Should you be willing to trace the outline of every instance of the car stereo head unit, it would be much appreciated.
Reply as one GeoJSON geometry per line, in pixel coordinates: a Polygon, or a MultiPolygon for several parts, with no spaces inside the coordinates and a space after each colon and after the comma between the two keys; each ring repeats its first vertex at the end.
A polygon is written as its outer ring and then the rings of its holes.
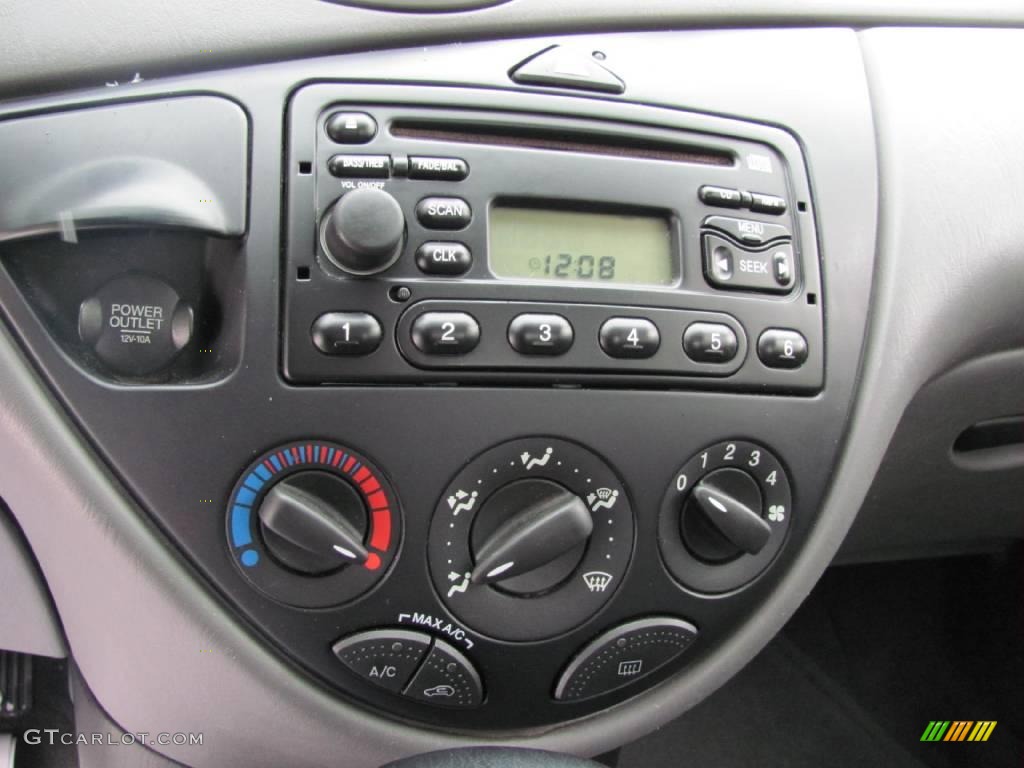
{"type": "Polygon", "coordinates": [[[493,111],[458,103],[427,107],[349,98],[354,88],[313,84],[297,92],[289,113],[286,257],[283,277],[286,320],[284,374],[293,383],[529,383],[687,387],[809,393],[821,390],[824,372],[820,275],[806,177],[796,141],[774,128],[646,108],[643,121],[562,115],[493,111]]]}

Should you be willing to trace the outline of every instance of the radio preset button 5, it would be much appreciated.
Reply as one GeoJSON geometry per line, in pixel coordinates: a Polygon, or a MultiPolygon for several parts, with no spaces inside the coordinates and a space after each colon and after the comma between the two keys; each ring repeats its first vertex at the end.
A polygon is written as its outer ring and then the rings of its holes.
{"type": "Polygon", "coordinates": [[[646,318],[613,317],[602,324],[599,333],[599,342],[603,351],[611,357],[640,359],[654,356],[660,345],[660,334],[656,325],[646,318]]]}
{"type": "Polygon", "coordinates": [[[415,260],[417,267],[426,274],[450,276],[464,274],[472,264],[472,256],[468,247],[459,242],[441,241],[430,241],[422,244],[416,251],[415,260]]]}
{"type": "Polygon", "coordinates": [[[446,157],[409,156],[408,176],[410,179],[427,180],[461,181],[469,175],[469,167],[465,160],[458,158],[446,157]]]}
{"type": "Polygon", "coordinates": [[[693,323],[685,330],[682,341],[684,350],[688,357],[696,362],[705,363],[725,363],[731,361],[736,355],[738,348],[738,340],[734,331],[728,325],[713,323],[693,323]]]}
{"type": "Polygon", "coordinates": [[[740,190],[715,186],[705,185],[700,187],[698,192],[699,198],[705,204],[717,207],[736,208],[741,208],[743,204],[743,194],[740,190]]]}
{"type": "Polygon", "coordinates": [[[338,112],[331,115],[326,121],[325,128],[327,134],[332,141],[341,144],[364,144],[373,139],[377,131],[377,123],[369,114],[358,112],[338,112]]]}
{"type": "Polygon", "coordinates": [[[469,353],[478,345],[480,338],[480,327],[476,320],[465,312],[428,312],[419,316],[413,323],[411,330],[411,337],[414,344],[421,352],[432,355],[461,355],[469,353]]]}
{"type": "Polygon", "coordinates": [[[423,226],[432,229],[457,230],[466,227],[472,219],[472,209],[466,201],[457,197],[430,196],[423,199],[418,202],[415,210],[417,218],[423,226]]]}
{"type": "Polygon", "coordinates": [[[331,157],[328,162],[328,169],[333,176],[340,178],[388,178],[391,173],[391,159],[389,155],[340,154],[331,157]]]}
{"type": "Polygon", "coordinates": [[[512,320],[508,329],[508,339],[510,344],[517,352],[527,355],[560,355],[566,353],[572,346],[574,335],[573,327],[566,318],[556,314],[521,314],[512,320]]]}
{"type": "Polygon", "coordinates": [[[759,337],[757,347],[758,357],[765,366],[772,368],[794,369],[800,367],[806,360],[808,356],[808,345],[804,336],[794,330],[780,329],[767,329],[759,337]]]}

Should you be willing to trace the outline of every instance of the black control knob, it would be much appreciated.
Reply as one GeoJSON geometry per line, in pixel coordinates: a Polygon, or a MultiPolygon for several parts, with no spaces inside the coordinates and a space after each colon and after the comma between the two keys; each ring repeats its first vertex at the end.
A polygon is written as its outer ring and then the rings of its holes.
{"type": "Polygon", "coordinates": [[[358,275],[374,274],[387,268],[399,257],[405,240],[405,220],[400,204],[388,193],[378,188],[364,187],[345,193],[325,216],[321,226],[321,243],[331,262],[344,271],[358,275]]]}
{"type": "Polygon", "coordinates": [[[523,479],[498,490],[482,508],[473,531],[474,568],[469,579],[473,584],[497,584],[514,593],[536,593],[555,586],[571,573],[579,561],[584,547],[593,530],[593,521],[589,510],[581,498],[556,482],[540,479],[523,479]]]}
{"type": "Polygon", "coordinates": [[[733,559],[744,553],[754,555],[761,551],[771,536],[771,527],[762,515],[763,503],[757,481],[745,471],[732,468],[722,468],[709,473],[695,485],[683,508],[680,521],[681,534],[686,547],[696,556],[707,562],[720,562],[733,559]]]}
{"type": "Polygon", "coordinates": [[[258,508],[258,518],[264,544],[271,555],[287,568],[308,575],[320,575],[334,571],[346,565],[366,563],[369,553],[363,542],[367,525],[366,510],[360,495],[349,483],[333,474],[321,471],[304,471],[293,475],[271,487],[258,508]]]}

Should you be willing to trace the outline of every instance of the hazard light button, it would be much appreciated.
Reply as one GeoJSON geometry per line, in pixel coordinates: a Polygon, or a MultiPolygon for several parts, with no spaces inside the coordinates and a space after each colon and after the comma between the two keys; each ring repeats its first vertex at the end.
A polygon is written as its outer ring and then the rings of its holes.
{"type": "Polygon", "coordinates": [[[383,629],[361,632],[339,640],[332,649],[336,656],[353,672],[360,677],[392,692],[400,693],[416,671],[431,645],[431,637],[423,633],[401,630],[383,629]]]}

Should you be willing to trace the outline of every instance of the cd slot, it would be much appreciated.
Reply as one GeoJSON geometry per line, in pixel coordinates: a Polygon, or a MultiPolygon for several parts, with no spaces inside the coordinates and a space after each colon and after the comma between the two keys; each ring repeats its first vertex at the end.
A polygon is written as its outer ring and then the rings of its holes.
{"type": "Polygon", "coordinates": [[[628,136],[607,135],[594,133],[568,133],[563,130],[557,132],[534,128],[527,129],[517,126],[405,120],[399,119],[390,124],[390,134],[399,138],[467,144],[498,146],[631,158],[649,159],[670,162],[726,167],[735,166],[735,156],[732,152],[628,136]]]}

